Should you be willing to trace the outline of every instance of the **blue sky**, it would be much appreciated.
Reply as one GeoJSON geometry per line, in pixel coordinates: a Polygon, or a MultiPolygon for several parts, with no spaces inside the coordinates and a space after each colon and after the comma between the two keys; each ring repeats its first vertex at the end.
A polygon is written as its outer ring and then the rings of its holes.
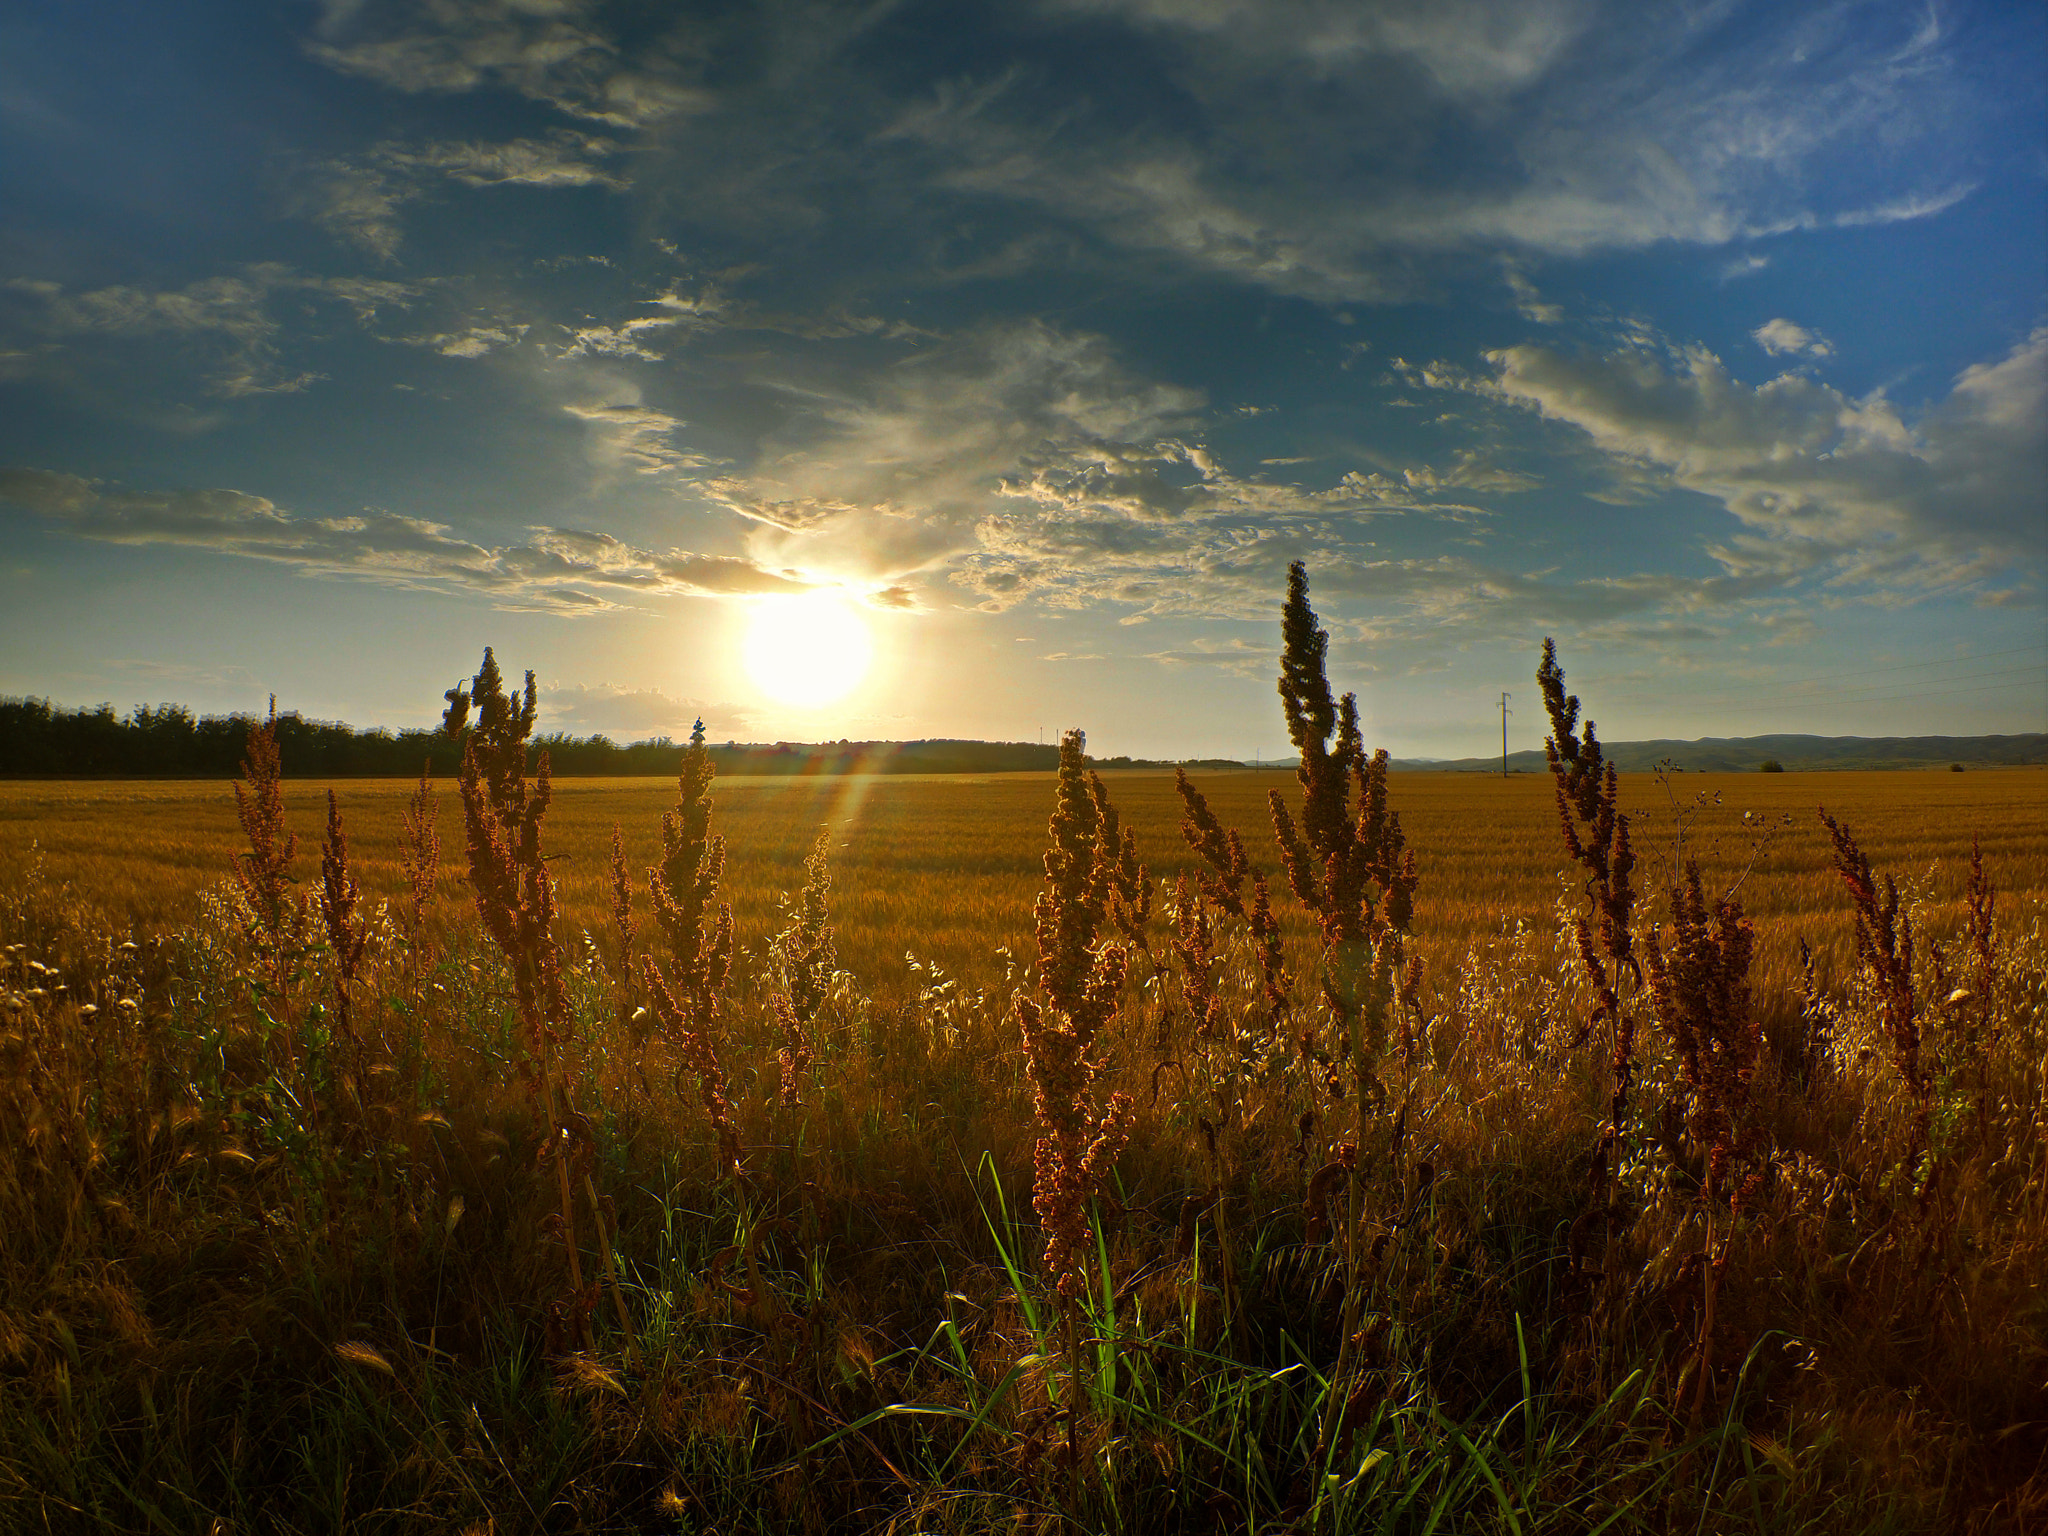
{"type": "Polygon", "coordinates": [[[422,724],[487,645],[542,680],[544,726],[631,738],[706,724],[718,739],[968,736],[1023,740],[1082,724],[1101,753],[1247,756],[1283,745],[1271,680],[1286,562],[1307,559],[1340,686],[1358,689],[1371,741],[1414,756],[1487,752],[1509,689],[1513,745],[1541,740],[1532,669],[1548,633],[1606,737],[2048,730],[2048,96],[2041,6],[1083,0],[974,5],[626,5],[580,0],[82,3],[0,12],[0,692],[224,709],[281,705],[360,724],[422,724]],[[858,615],[875,653],[861,684],[833,704],[780,704],[748,669],[748,630],[823,597],[858,615]]]}

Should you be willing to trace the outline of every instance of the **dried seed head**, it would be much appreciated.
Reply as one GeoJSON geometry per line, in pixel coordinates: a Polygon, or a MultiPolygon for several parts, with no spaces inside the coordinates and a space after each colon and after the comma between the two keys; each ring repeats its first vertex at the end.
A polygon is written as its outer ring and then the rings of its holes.
{"type": "Polygon", "coordinates": [[[1100,936],[1109,915],[1122,847],[1101,781],[1086,770],[1085,735],[1073,730],[1062,736],[1058,785],[1045,858],[1046,882],[1035,906],[1039,955],[1038,980],[1044,1003],[1020,992],[1014,1003],[1041,1133],[1035,1147],[1034,1207],[1048,1239],[1044,1257],[1064,1299],[1079,1295],[1087,1248],[1087,1201],[1102,1189],[1129,1132],[1130,1102],[1117,1093],[1098,1111],[1090,1087],[1102,1066],[1092,1055],[1099,1035],[1119,1007],[1129,956],[1123,944],[1100,936]]]}

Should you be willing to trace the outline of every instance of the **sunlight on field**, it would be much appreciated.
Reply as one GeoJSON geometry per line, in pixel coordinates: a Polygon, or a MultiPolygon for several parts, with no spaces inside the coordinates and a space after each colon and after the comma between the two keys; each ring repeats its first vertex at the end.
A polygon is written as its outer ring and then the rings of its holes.
{"type": "MultiPolygon", "coordinates": [[[[568,780],[509,880],[500,838],[466,838],[459,796],[440,789],[441,887],[424,935],[356,907],[336,863],[320,878],[327,785],[283,781],[301,905],[268,867],[230,896],[220,884],[244,835],[224,783],[16,783],[0,787],[0,1061],[0,1260],[0,1506],[121,1506],[136,1472],[236,1435],[249,1403],[292,1435],[332,1434],[323,1465],[379,1467],[378,1507],[472,1511],[574,1492],[639,1509],[638,1465],[712,1466],[729,1511],[770,1482],[799,1510],[1084,1499],[1113,1514],[1084,1529],[1177,1531],[1245,1478],[1247,1444],[1314,1472],[1328,1518],[1282,1529],[1393,1528],[1421,1502],[1460,1509],[1459,1530],[1554,1531],[1790,1530],[1768,1510],[1881,1509],[1883,1529],[1936,1533],[1972,1504],[2038,1505],[2010,1450],[2038,1451],[2039,1294],[2048,838],[2040,772],[1630,777],[1620,795],[1635,824],[1643,963],[1675,856],[1697,856],[1714,891],[1738,880],[1756,925],[1665,937],[1675,990],[1619,979],[1618,1023],[1555,935],[1560,901],[1575,909],[1548,778],[1408,774],[1390,782],[1420,877],[1410,949],[1427,967],[1359,1004],[1356,962],[1312,926],[1280,875],[1266,802],[1288,773],[1205,772],[1197,785],[1273,884],[1280,943],[1266,947],[1255,901],[1155,900],[1138,956],[1108,936],[1139,933],[1106,818],[1071,747],[1065,777],[730,779],[709,790],[735,922],[656,924],[647,887],[674,781],[568,780]],[[1899,992],[1853,954],[1850,900],[1814,813],[1823,801],[1901,885],[1919,944],[1899,992]],[[422,1402],[461,1403],[509,1462],[440,1441],[387,1466],[376,1459],[413,1432],[422,1402]],[[1973,839],[1998,898],[1974,945],[1957,936],[1973,839]],[[608,891],[614,826],[639,889],[627,966],[608,891]],[[513,922],[545,867],[565,897],[555,934],[513,922]],[[1087,1476],[1059,1471],[1045,1442],[1060,1410],[1087,1476]],[[471,847],[495,906],[486,940],[465,884],[471,847]],[[1903,1437],[1930,1436],[1941,1453],[1901,1482],[1903,1437]],[[176,1412],[137,1420],[159,1379],[182,1383],[176,1412]],[[1802,938],[1821,956],[1810,995],[1795,962],[1802,938]]],[[[335,784],[353,866],[372,901],[400,896],[402,781],[335,784]]],[[[1123,771],[1106,788],[1161,887],[1191,867],[1172,777],[1123,771]]],[[[185,1500],[271,1500],[298,1468],[189,1461],[185,1500]]],[[[715,867],[696,799],[665,881],[667,911],[715,867]]],[[[1279,1519],[1298,1496],[1291,1471],[1242,1496],[1279,1519]]],[[[1005,1517],[919,1528],[1054,1531],[1005,1517]]]]}
{"type": "MultiPolygon", "coordinates": [[[[801,862],[820,826],[831,824],[835,916],[844,964],[885,999],[909,985],[906,949],[973,986],[1002,976],[998,945],[1026,956],[1053,789],[1052,774],[724,779],[713,784],[741,945],[755,946],[778,925],[779,900],[801,882],[801,862]]],[[[1771,987],[1788,979],[1801,937],[1839,968],[1847,965],[1850,918],[1815,811],[1819,804],[1852,825],[1874,864],[1950,903],[1961,889],[1973,837],[2010,911],[2048,897],[2048,771],[2016,769],[1970,772],[1675,776],[1671,790],[1693,811],[1684,846],[1722,888],[1749,866],[1760,826],[1770,833],[1741,890],[1760,932],[1759,980],[1771,987]]],[[[222,878],[239,836],[230,787],[216,782],[0,783],[0,877],[20,868],[39,847],[51,878],[69,881],[111,917],[151,931],[191,920],[198,891],[222,878]]],[[[1397,774],[1390,794],[1420,868],[1414,944],[1436,978],[1451,973],[1472,941],[1518,919],[1548,929],[1565,871],[1548,777],[1397,774]]],[[[611,828],[621,827],[644,905],[644,873],[658,853],[660,816],[675,801],[673,780],[561,780],[547,826],[568,925],[601,928],[606,922],[611,828]]],[[[413,786],[399,781],[345,781],[335,784],[366,890],[374,897],[398,892],[399,809],[413,786]]],[[[1111,788],[1156,882],[1193,868],[1170,774],[1134,771],[1110,775],[1111,788]]],[[[1254,863],[1280,883],[1266,800],[1269,789],[1294,790],[1291,772],[1196,774],[1218,816],[1241,831],[1254,863]]],[[[1657,880],[1673,849],[1674,801],[1651,775],[1622,777],[1651,916],[1663,915],[1657,880]]],[[[300,878],[315,877],[326,785],[293,781],[285,764],[288,816],[300,839],[300,878]]],[[[475,924],[457,875],[461,810],[453,784],[439,786],[444,847],[443,922],[475,924]]],[[[1297,903],[1275,900],[1294,937],[1308,933],[1297,903]]]]}

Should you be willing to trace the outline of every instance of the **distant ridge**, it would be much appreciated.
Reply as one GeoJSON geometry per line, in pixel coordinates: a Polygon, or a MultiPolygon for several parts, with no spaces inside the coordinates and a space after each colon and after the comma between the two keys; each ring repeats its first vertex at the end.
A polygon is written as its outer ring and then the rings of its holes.
{"type": "MultiPolygon", "coordinates": [[[[2014,735],[1881,737],[1875,738],[1779,734],[1741,738],[1712,738],[1601,743],[1605,754],[1623,772],[1649,772],[1668,759],[1687,772],[1755,772],[1767,761],[1775,761],[1787,772],[1830,770],[1945,768],[1955,762],[1967,767],[2040,765],[2048,762],[2048,733],[2014,735]]],[[[1410,771],[1501,772],[1500,756],[1448,760],[1395,760],[1393,767],[1410,771]]],[[[1512,752],[1507,759],[1510,772],[1543,772],[1548,768],[1543,751],[1512,752]]]]}

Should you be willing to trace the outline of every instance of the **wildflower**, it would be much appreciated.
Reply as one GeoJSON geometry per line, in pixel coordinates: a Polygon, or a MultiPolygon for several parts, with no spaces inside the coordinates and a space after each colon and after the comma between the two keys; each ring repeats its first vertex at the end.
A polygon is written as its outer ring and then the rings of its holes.
{"type": "MultiPolygon", "coordinates": [[[[1761,1047],[1759,1027],[1751,1009],[1748,975],[1754,948],[1754,931],[1733,897],[1719,899],[1708,909],[1697,864],[1688,862],[1685,884],[1672,892],[1673,931],[1668,959],[1657,932],[1645,940],[1645,958],[1658,1020],[1676,1048],[1691,1104],[1688,1129],[1709,1155],[1704,1195],[1708,1200],[1727,1190],[1731,1172],[1749,1169],[1762,1145],[1763,1132],[1748,1116],[1748,1098],[1761,1047]]],[[[1756,1175],[1752,1170],[1732,1192],[1738,1205],[1753,1191],[1756,1175]]]]}
{"type": "Polygon", "coordinates": [[[1604,1208],[1613,1205],[1609,1193],[1634,1075],[1634,1017],[1622,1008],[1617,988],[1625,974],[1642,984],[1642,969],[1635,956],[1632,925],[1635,893],[1630,879],[1636,864],[1629,837],[1629,817],[1618,810],[1618,774],[1612,762],[1605,762],[1593,721],[1587,720],[1580,735],[1574,737],[1581,701],[1567,693],[1554,642],[1546,637],[1537,679],[1553,730],[1544,744],[1567,855],[1588,870],[1587,891],[1590,909],[1599,922],[1597,951],[1593,926],[1585,914],[1574,916],[1574,931],[1580,963],[1595,993],[1595,1007],[1581,1034],[1582,1041],[1604,1018],[1613,1024],[1609,1113],[1591,1164],[1589,1185],[1604,1208]]]}
{"type": "Polygon", "coordinates": [[[662,819],[663,859],[648,875],[656,921],[669,942],[666,964],[653,955],[643,956],[642,968],[654,1014],[685,1067],[697,1077],[700,1098],[717,1139],[726,1172],[743,1172],[743,1159],[718,1050],[720,1000],[733,960],[734,934],[731,907],[716,899],[726,851],[723,839],[712,834],[709,787],[716,773],[698,720],[680,770],[678,805],[662,819]]]}
{"type": "Polygon", "coordinates": [[[770,953],[782,987],[770,1000],[785,1042],[777,1054],[783,1103],[798,1104],[801,1080],[814,1058],[810,1032],[829,988],[836,963],[836,946],[828,915],[830,830],[821,826],[805,865],[805,884],[789,904],[789,921],[770,942],[770,953]]]}
{"type": "Polygon", "coordinates": [[[1107,797],[1085,769],[1085,735],[1071,730],[1062,737],[1055,809],[1049,825],[1051,845],[1044,858],[1046,881],[1035,905],[1041,1001],[1020,993],[1015,1004],[1041,1134],[1034,1147],[1034,1206],[1047,1237],[1045,1261],[1061,1296],[1070,1300],[1080,1292],[1087,1251],[1087,1201],[1102,1188],[1130,1133],[1132,1101],[1120,1091],[1098,1108],[1090,1089],[1103,1064],[1092,1055],[1101,1029],[1115,1016],[1126,976],[1129,953],[1121,942],[1097,942],[1109,914],[1121,850],[1112,851],[1102,813],[1107,797]]]}
{"type": "Polygon", "coordinates": [[[322,885],[318,901],[334,956],[338,1030],[359,1057],[361,1048],[352,1028],[350,991],[367,943],[368,929],[356,914],[362,893],[350,865],[346,837],[335,791],[328,790],[328,827],[322,850],[322,885]]]}
{"type": "MultiPolygon", "coordinates": [[[[1910,914],[1902,911],[1900,894],[1893,878],[1886,874],[1881,885],[1851,832],[1822,808],[1819,814],[1831,837],[1836,871],[1850,892],[1855,909],[1854,927],[1856,951],[1876,989],[1880,1022],[1895,1064],[1916,1104],[1914,1135],[1915,1155],[1926,1145],[1931,1124],[1934,1080],[1922,1061],[1922,1036],[1914,987],[1915,937],[1910,914]]],[[[1981,858],[1972,861],[1971,922],[1973,932],[1979,920],[1978,901],[1988,942],[1990,899],[1988,888],[1980,892],[1981,858]]]]}
{"type": "Polygon", "coordinates": [[[1297,561],[1290,567],[1288,595],[1283,613],[1283,656],[1279,687],[1290,736],[1300,755],[1297,777],[1303,796],[1299,827],[1278,790],[1269,794],[1276,838],[1290,885],[1299,899],[1322,920],[1324,991],[1348,1038],[1355,1020],[1364,1022],[1368,1032],[1351,1047],[1362,1090],[1372,1078],[1392,982],[1412,915],[1418,877],[1396,813],[1388,807],[1388,756],[1383,750],[1366,759],[1359,730],[1356,695],[1333,700],[1325,668],[1328,639],[1309,604],[1305,567],[1297,561]],[[1350,809],[1353,787],[1359,796],[1356,814],[1350,809]]]}
{"type": "Polygon", "coordinates": [[[569,1102],[566,1082],[557,1083],[557,1057],[571,1018],[558,947],[552,929],[556,908],[555,888],[542,847],[542,826],[553,794],[548,753],[539,752],[530,787],[526,769],[527,745],[538,713],[534,673],[526,673],[523,695],[509,696],[490,648],[470,686],[449,689],[443,730],[464,743],[460,779],[471,880],[481,924],[512,965],[516,1003],[526,1047],[518,1064],[544,1137],[545,1157],[556,1169],[561,1231],[570,1271],[570,1309],[587,1342],[588,1308],[575,1236],[570,1164],[577,1163],[630,1354],[635,1347],[590,1166],[596,1158],[592,1126],[569,1102]]]}
{"type": "Polygon", "coordinates": [[[248,852],[231,858],[231,871],[252,917],[252,936],[269,959],[275,997],[283,1001],[301,912],[291,890],[291,870],[298,839],[285,826],[274,694],[266,723],[250,728],[242,767],[247,786],[238,780],[234,785],[238,816],[250,846],[248,852]]]}

